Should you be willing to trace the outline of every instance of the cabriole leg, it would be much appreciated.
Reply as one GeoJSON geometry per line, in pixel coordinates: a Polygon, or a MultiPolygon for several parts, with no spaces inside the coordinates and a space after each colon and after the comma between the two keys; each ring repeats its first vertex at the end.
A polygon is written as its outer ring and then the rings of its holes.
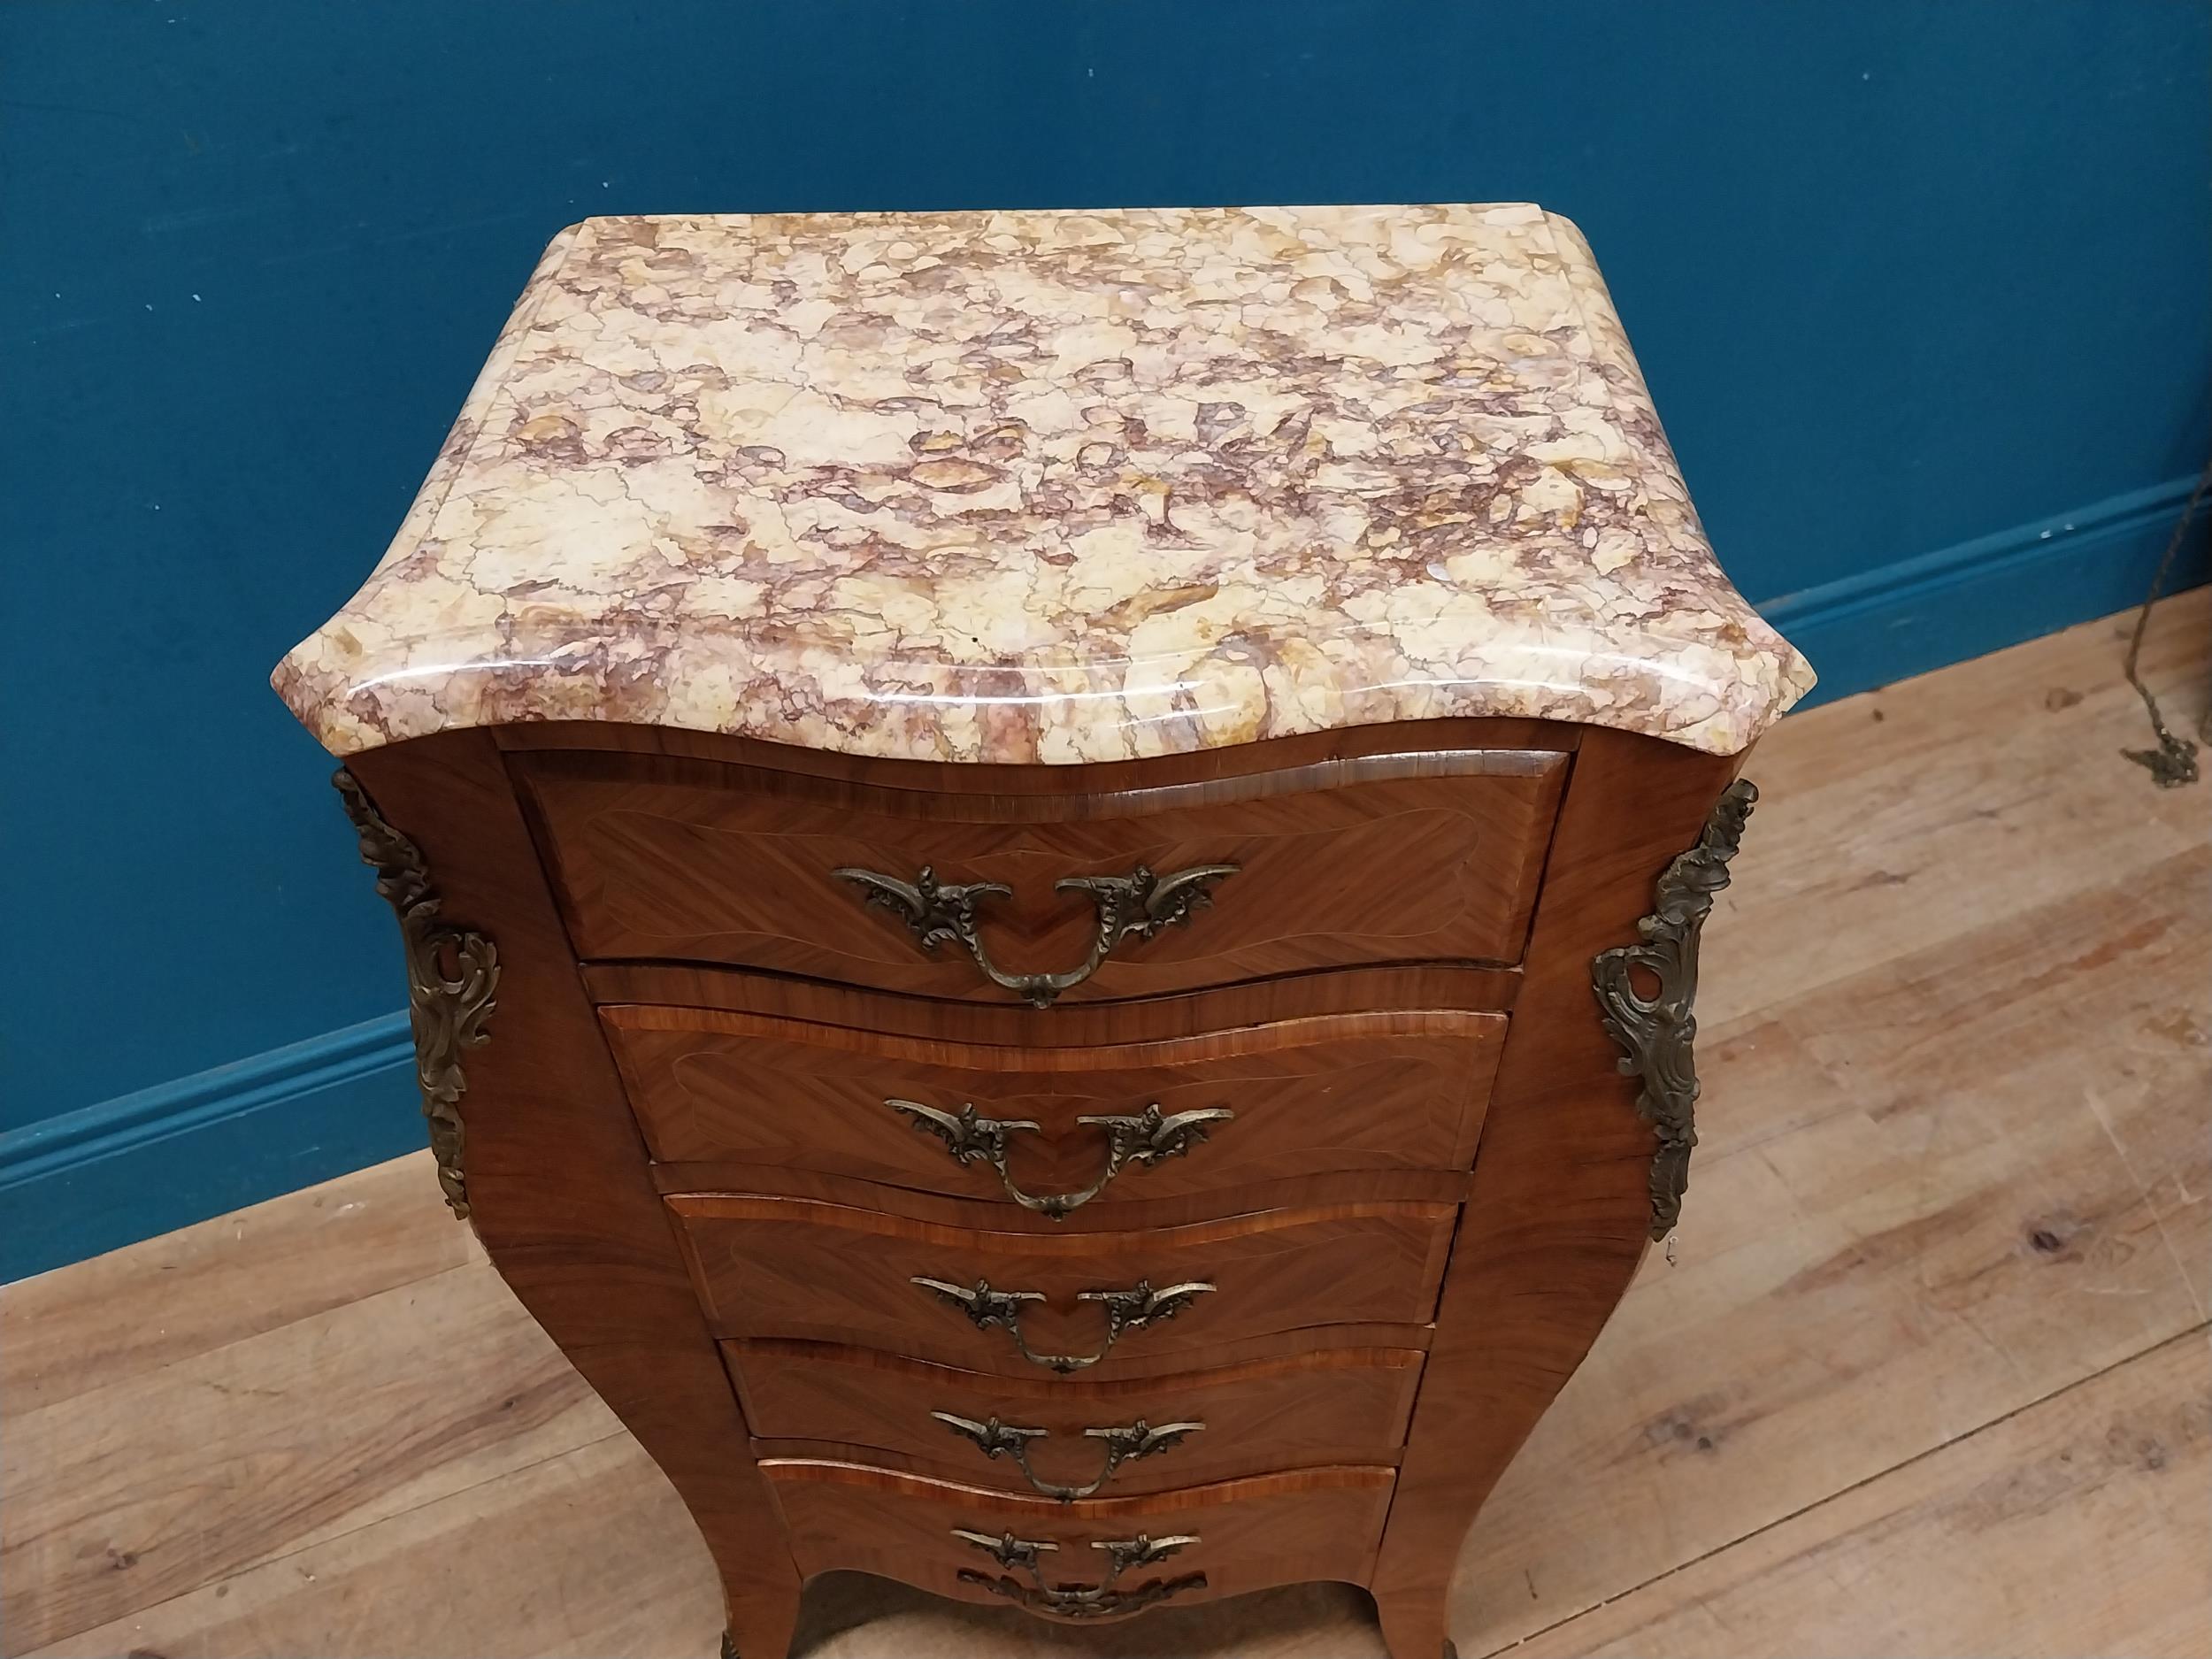
{"type": "Polygon", "coordinates": [[[721,1642],[720,1659],[787,1659],[799,1610],[801,1591],[795,1578],[787,1591],[750,1586],[742,1600],[731,1599],[726,1605],[727,1625],[721,1642]]]}
{"type": "Polygon", "coordinates": [[[1378,1592],[1374,1595],[1386,1646],[1392,1659],[1456,1659],[1446,1628],[1447,1596],[1440,1592],[1378,1592]]]}

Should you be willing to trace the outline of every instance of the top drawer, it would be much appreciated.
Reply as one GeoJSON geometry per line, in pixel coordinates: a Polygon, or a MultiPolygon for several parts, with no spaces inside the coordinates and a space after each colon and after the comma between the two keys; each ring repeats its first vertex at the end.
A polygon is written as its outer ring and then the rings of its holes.
{"type": "Polygon", "coordinates": [[[514,763],[535,810],[576,948],[582,957],[683,959],[779,971],[908,994],[975,1001],[1104,1000],[1193,989],[1302,970],[1386,961],[1447,960],[1510,964],[1520,956],[1567,757],[1552,751],[1465,749],[1370,756],[1269,772],[1122,792],[1004,795],[928,792],[708,761],[586,750],[525,752],[514,763]],[[922,872],[968,895],[929,890],[922,872]],[[1148,909],[1141,870],[1155,878],[1148,909]]]}

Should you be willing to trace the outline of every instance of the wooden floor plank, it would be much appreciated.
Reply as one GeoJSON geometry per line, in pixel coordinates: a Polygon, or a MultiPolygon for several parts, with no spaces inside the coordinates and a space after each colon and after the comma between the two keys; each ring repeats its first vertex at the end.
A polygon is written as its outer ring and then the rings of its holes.
{"type": "Polygon", "coordinates": [[[217,1578],[618,1432],[613,1418],[486,1264],[472,1263],[14,1417],[0,1444],[0,1489],[7,1494],[7,1524],[0,1541],[0,1600],[11,1652],[41,1646],[217,1578]]]}
{"type": "Polygon", "coordinates": [[[719,1592],[711,1560],[672,1489],[626,1433],[543,1460],[192,1590],[38,1650],[41,1659],[97,1659],[131,1652],[178,1659],[298,1659],[302,1655],[410,1655],[419,1659],[549,1659],[633,1654],[709,1659],[720,1632],[719,1592]]]}
{"type": "MultiPolygon", "coordinates": [[[[2161,790],[2119,750],[2149,742],[2142,705],[2120,672],[2129,618],[2104,618],[2016,649],[1788,718],[1757,747],[1746,769],[1763,794],[1709,930],[1699,1011],[1707,1021],[1725,1021],[1983,926],[1990,918],[2112,884],[2127,873],[2202,846],[2206,833],[2205,789],[2161,790]]],[[[2182,595],[2164,609],[2145,653],[2145,678],[2165,694],[2177,726],[2187,726],[2204,706],[2206,663],[2212,658],[2212,588],[2182,595]]]]}
{"type": "Polygon", "coordinates": [[[0,1399],[11,1417],[485,1256],[472,1233],[446,1213],[426,1154],[389,1163],[5,1286],[0,1296],[0,1399]]]}
{"type": "Polygon", "coordinates": [[[2212,1354],[2193,1333],[1540,1635],[1515,1650],[1516,1659],[1722,1659],[1748,1655],[1934,1656],[1999,1653],[2032,1659],[2121,1654],[2190,1659],[2212,1652],[2212,1354]]]}

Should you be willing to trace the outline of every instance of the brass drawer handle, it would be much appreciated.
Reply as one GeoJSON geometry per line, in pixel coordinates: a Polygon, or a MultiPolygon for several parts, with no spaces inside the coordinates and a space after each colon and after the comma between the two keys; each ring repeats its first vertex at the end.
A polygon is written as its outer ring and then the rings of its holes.
{"type": "Polygon", "coordinates": [[[903,1099],[890,1098],[883,1103],[910,1117],[917,1129],[940,1136],[957,1165],[987,1163],[995,1170],[1007,1194],[1021,1207],[1058,1220],[1099,1194],[1126,1165],[1151,1165],[1169,1157],[1184,1156],[1207,1138],[1206,1125],[1231,1121],[1235,1114],[1225,1107],[1164,1114],[1156,1102],[1136,1115],[1086,1115],[1076,1118],[1077,1124],[1102,1127],[1108,1133],[1107,1157],[1101,1173],[1085,1188],[1068,1194],[1033,1195],[1020,1189],[1008,1171],[1007,1136],[1017,1132],[1039,1132],[1041,1125],[1033,1120],[1003,1120],[979,1116],[972,1102],[956,1114],[903,1099]]]}
{"type": "Polygon", "coordinates": [[[973,1584],[1035,1611],[1069,1619],[1109,1618],[1131,1615],[1188,1590],[1206,1588],[1207,1581],[1202,1571],[1164,1580],[1156,1577],[1131,1590],[1117,1587],[1124,1572],[1168,1559],[1185,1548],[1202,1542],[1199,1535],[1174,1535],[1155,1540],[1142,1533],[1129,1539],[1093,1541],[1089,1547],[1107,1552],[1110,1566],[1100,1584],[1048,1586],[1043,1577],[1041,1556],[1059,1548],[1050,1541],[1020,1539],[1008,1531],[998,1536],[956,1527],[951,1535],[988,1554],[1005,1571],[996,1577],[974,1569],[961,1569],[956,1575],[960,1582],[973,1584]],[[1025,1586],[1010,1575],[1018,1569],[1032,1580],[1025,1586]]]}
{"type": "Polygon", "coordinates": [[[841,867],[832,873],[859,887],[864,902],[882,905],[902,916],[926,952],[948,941],[964,947],[988,979],[1043,1009],[1064,991],[1089,978],[1124,939],[1148,940],[1170,924],[1187,924],[1194,910],[1210,902],[1210,885],[1236,872],[1236,864],[1216,864],[1195,866],[1162,877],[1141,864],[1126,876],[1064,878],[1055,884],[1056,891],[1082,891],[1089,894],[1097,913],[1097,926],[1087,957],[1079,966],[1056,973],[1007,973],[992,964],[980,934],[977,902],[986,896],[1011,895],[1012,888],[999,883],[949,884],[938,882],[931,867],[924,866],[911,883],[861,867],[841,867]]]}
{"type": "Polygon", "coordinates": [[[1046,1429],[1002,1424],[995,1416],[981,1423],[944,1411],[932,1411],[931,1416],[977,1446],[988,1459],[1010,1456],[1036,1492],[1064,1502],[1092,1496],[1103,1488],[1123,1464],[1173,1448],[1190,1434],[1204,1430],[1203,1422],[1176,1422],[1154,1428],[1141,1419],[1126,1425],[1085,1428],[1084,1435],[1104,1442],[1103,1467],[1095,1479],[1079,1487],[1047,1481],[1036,1475],[1029,1460],[1028,1441],[1047,1436],[1046,1429]]]}
{"type": "Polygon", "coordinates": [[[1120,1337],[1174,1316],[1193,1304],[1198,1295],[1216,1290],[1211,1282],[1194,1281],[1155,1290],[1147,1280],[1121,1290],[1087,1290],[1078,1293],[1078,1300],[1102,1303],[1109,1322],[1105,1340],[1096,1353],[1087,1356],[1040,1354],[1031,1348],[1019,1325],[1024,1303],[1046,1301],[1042,1293],[1029,1291],[998,1292],[980,1279],[972,1288],[918,1274],[910,1280],[960,1310],[979,1330],[1004,1329],[1024,1358],[1063,1374],[1093,1366],[1106,1357],[1120,1337]]]}

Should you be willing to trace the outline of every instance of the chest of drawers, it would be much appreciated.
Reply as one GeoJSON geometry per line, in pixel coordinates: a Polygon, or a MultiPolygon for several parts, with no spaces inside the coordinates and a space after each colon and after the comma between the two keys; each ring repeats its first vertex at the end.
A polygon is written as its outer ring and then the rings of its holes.
{"type": "Polygon", "coordinates": [[[1712,565],[1580,239],[1533,208],[587,221],[548,254],[394,550],[360,595],[279,668],[279,690],[344,763],[339,786],[404,938],[422,1087],[442,1182],[513,1289],[672,1479],[714,1551],[735,1652],[780,1659],[808,1577],[845,1568],[1079,1622],[1322,1578],[1368,1587],[1394,1659],[1441,1655],[1453,1556],[1485,1494],[1588,1347],[1687,1181],[1697,936],[1750,805],[1741,753],[1809,677],[1712,565]]]}

